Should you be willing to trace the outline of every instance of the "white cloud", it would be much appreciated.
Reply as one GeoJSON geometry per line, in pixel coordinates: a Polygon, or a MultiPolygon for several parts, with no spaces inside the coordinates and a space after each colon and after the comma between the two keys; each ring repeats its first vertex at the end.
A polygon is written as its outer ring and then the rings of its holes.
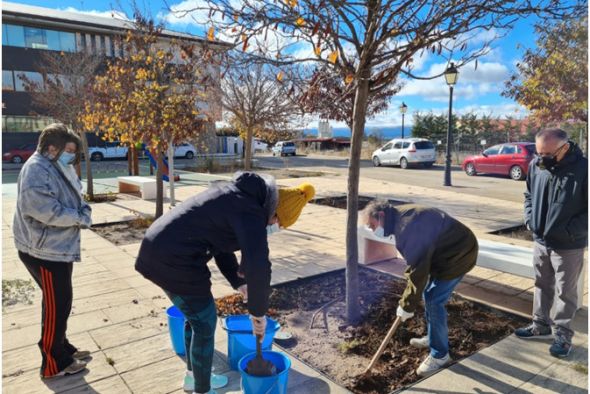
{"type": "MultiPolygon", "coordinates": [[[[457,98],[472,99],[489,93],[502,92],[504,81],[508,79],[510,74],[508,68],[503,64],[495,62],[480,62],[476,71],[474,65],[470,64],[463,67],[459,70],[459,77],[458,82],[455,86],[455,94],[457,98]]],[[[449,90],[443,76],[430,80],[409,79],[399,93],[400,96],[421,96],[424,100],[446,102],[448,99],[449,90]]],[[[435,75],[441,73],[446,68],[446,63],[437,63],[431,65],[426,75],[435,75]]]]}
{"type": "Polygon", "coordinates": [[[104,11],[90,10],[79,10],[73,7],[67,7],[61,11],[83,14],[90,15],[98,17],[109,18],[121,20],[129,20],[123,12],[115,10],[104,11]]]}

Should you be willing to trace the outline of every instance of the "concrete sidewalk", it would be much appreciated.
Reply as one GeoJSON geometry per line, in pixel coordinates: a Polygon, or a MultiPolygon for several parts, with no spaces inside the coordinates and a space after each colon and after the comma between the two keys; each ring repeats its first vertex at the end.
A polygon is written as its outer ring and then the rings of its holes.
{"type": "MultiPolygon", "coordinates": [[[[82,243],[83,253],[82,262],[74,268],[74,305],[68,328],[68,336],[75,345],[93,351],[89,372],[44,383],[38,378],[39,352],[36,344],[40,334],[40,290],[34,290],[33,305],[19,304],[3,309],[3,390],[11,393],[78,392],[123,393],[182,393],[181,383],[185,363],[171,351],[164,309],[171,304],[159,288],[136,273],[132,266],[140,244],[117,246],[89,230],[83,230],[82,243]]],[[[413,387],[416,392],[502,392],[507,386],[490,386],[489,379],[505,382],[505,363],[528,372],[515,374],[510,382],[510,387],[527,389],[527,384],[563,383],[578,388],[587,388],[575,374],[588,375],[577,371],[587,367],[587,360],[579,358],[587,351],[587,326],[584,311],[576,319],[580,332],[576,337],[576,352],[573,360],[557,361],[549,356],[545,344],[531,346],[530,342],[518,341],[511,337],[413,387]],[[522,355],[522,359],[500,357],[507,349],[522,355]],[[546,380],[548,366],[557,373],[546,380]],[[529,359],[537,360],[535,369],[527,365],[529,359]],[[438,379],[449,379],[445,386],[438,379]],[[470,362],[484,365],[475,367],[470,362]]],[[[269,238],[274,284],[309,276],[345,267],[346,210],[309,204],[294,227],[269,238]]],[[[522,215],[520,205],[503,201],[463,195],[459,191],[441,191],[380,181],[362,179],[361,194],[415,202],[439,207],[456,216],[474,229],[479,237],[507,242],[505,238],[486,234],[490,231],[516,224],[522,215]]],[[[492,301],[505,304],[506,308],[525,315],[530,313],[533,281],[477,267],[465,280],[460,291],[484,302],[491,295],[492,301]]],[[[11,225],[16,200],[3,190],[3,279],[27,279],[31,278],[18,259],[13,243],[11,225]]],[[[129,197],[112,202],[92,205],[94,224],[132,219],[139,213],[154,214],[155,202],[129,197]]],[[[289,380],[289,393],[336,393],[348,392],[297,360],[294,364],[289,380]]],[[[306,179],[279,179],[278,184],[287,186],[309,181],[315,185],[318,195],[336,195],[345,193],[346,181],[342,176],[306,179]]],[[[219,329],[216,334],[216,373],[228,371],[226,359],[226,333],[219,329]]],[[[219,297],[234,293],[221,274],[211,265],[214,297],[219,297]]],[[[180,201],[205,189],[204,181],[202,186],[194,184],[179,187],[175,195],[180,201]]],[[[230,386],[218,393],[239,393],[239,379],[236,372],[229,372],[230,386]]]]}

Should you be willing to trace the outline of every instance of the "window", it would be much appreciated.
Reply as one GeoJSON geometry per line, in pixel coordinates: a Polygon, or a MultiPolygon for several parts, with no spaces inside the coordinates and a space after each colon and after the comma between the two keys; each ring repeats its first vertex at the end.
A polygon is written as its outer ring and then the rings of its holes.
{"type": "Polygon", "coordinates": [[[528,155],[534,155],[536,152],[536,148],[534,144],[530,144],[532,145],[526,145],[525,148],[526,150],[528,155]]]}
{"type": "Polygon", "coordinates": [[[2,115],[2,132],[38,132],[42,130],[50,124],[55,122],[55,120],[51,118],[47,117],[29,116],[6,116],[2,115]]]}
{"type": "Polygon", "coordinates": [[[93,34],[90,35],[90,40],[91,52],[92,54],[96,54],[97,53],[96,48],[96,36],[93,34]]]}
{"type": "Polygon", "coordinates": [[[3,79],[2,90],[5,90],[12,91],[15,89],[14,84],[14,79],[13,72],[10,70],[3,70],[2,73],[3,79]]]}
{"type": "Polygon", "coordinates": [[[496,155],[499,153],[501,146],[502,145],[496,145],[484,151],[484,154],[488,156],[496,155]]]}
{"type": "Polygon", "coordinates": [[[41,74],[37,72],[14,71],[15,81],[15,91],[26,91],[26,87],[28,83],[26,84],[22,77],[25,77],[29,83],[34,83],[37,88],[43,90],[44,86],[43,78],[41,74]]]}
{"type": "Polygon", "coordinates": [[[76,51],[75,34],[72,33],[26,26],[3,24],[3,45],[21,47],[40,49],[46,49],[60,51],[72,52],[76,51]]]}
{"type": "Polygon", "coordinates": [[[65,52],[75,52],[76,50],[76,38],[74,33],[68,32],[59,32],[60,42],[60,50],[64,51],[65,52]]]}
{"type": "Polygon", "coordinates": [[[38,28],[28,27],[24,27],[25,42],[25,46],[29,48],[42,49],[49,49],[47,42],[47,34],[46,30],[38,28]]]}
{"type": "Polygon", "coordinates": [[[25,47],[25,39],[24,30],[23,26],[13,25],[7,24],[5,33],[7,38],[7,45],[21,47],[25,47]]]}
{"type": "Polygon", "coordinates": [[[389,143],[387,144],[380,150],[385,151],[391,149],[392,145],[392,143],[389,143]]]}
{"type": "Polygon", "coordinates": [[[515,154],[516,152],[516,147],[513,145],[504,145],[502,149],[501,154],[515,154]]]}
{"type": "Polygon", "coordinates": [[[106,54],[107,52],[106,44],[104,36],[100,36],[100,53],[102,54],[106,54]]]}
{"type": "Polygon", "coordinates": [[[395,149],[401,149],[402,143],[403,142],[396,142],[393,147],[395,149]]]}
{"type": "Polygon", "coordinates": [[[83,32],[81,35],[81,45],[83,50],[86,51],[87,49],[86,35],[83,32]]]}
{"type": "Polygon", "coordinates": [[[403,149],[407,149],[410,145],[412,143],[408,142],[403,142],[403,149]]]}
{"type": "Polygon", "coordinates": [[[415,148],[418,150],[434,149],[434,145],[429,141],[419,141],[414,143],[415,148]]]}

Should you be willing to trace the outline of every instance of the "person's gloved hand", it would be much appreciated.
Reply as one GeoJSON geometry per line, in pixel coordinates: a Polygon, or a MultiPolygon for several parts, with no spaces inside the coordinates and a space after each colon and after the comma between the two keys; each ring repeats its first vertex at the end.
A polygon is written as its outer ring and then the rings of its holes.
{"type": "Polygon", "coordinates": [[[243,297],[243,302],[247,304],[248,298],[247,284],[243,284],[245,285],[242,285],[237,289],[241,294],[243,297]]]}
{"type": "Polygon", "coordinates": [[[396,310],[396,315],[401,318],[402,322],[404,322],[414,316],[414,313],[405,311],[402,307],[398,305],[397,312],[396,310]]]}
{"type": "Polygon", "coordinates": [[[266,316],[258,317],[257,317],[250,315],[250,318],[252,322],[253,330],[253,334],[256,336],[261,336],[261,342],[264,338],[267,323],[266,318],[266,316]]]}

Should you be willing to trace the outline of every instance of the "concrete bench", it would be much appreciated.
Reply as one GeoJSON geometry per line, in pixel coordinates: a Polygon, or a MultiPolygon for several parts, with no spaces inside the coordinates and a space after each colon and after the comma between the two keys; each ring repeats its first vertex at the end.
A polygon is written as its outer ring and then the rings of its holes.
{"type": "MultiPolygon", "coordinates": [[[[503,243],[479,239],[479,252],[477,262],[477,266],[515,275],[522,277],[534,279],[533,258],[533,249],[525,247],[511,245],[503,243]]],[[[359,263],[364,264],[368,264],[389,259],[401,257],[395,246],[395,242],[392,240],[379,238],[374,235],[372,231],[363,226],[359,226],[357,234],[359,257],[359,263]]],[[[578,308],[582,308],[583,302],[584,288],[587,266],[585,261],[583,270],[578,281],[577,289],[578,293],[578,308]]]]}
{"type": "MultiPolygon", "coordinates": [[[[141,198],[145,200],[156,199],[157,189],[157,184],[155,179],[145,177],[137,176],[123,176],[117,178],[118,180],[119,193],[140,192],[141,194],[141,198]]],[[[164,185],[163,192],[163,197],[166,198],[166,188],[164,185]]]]}

